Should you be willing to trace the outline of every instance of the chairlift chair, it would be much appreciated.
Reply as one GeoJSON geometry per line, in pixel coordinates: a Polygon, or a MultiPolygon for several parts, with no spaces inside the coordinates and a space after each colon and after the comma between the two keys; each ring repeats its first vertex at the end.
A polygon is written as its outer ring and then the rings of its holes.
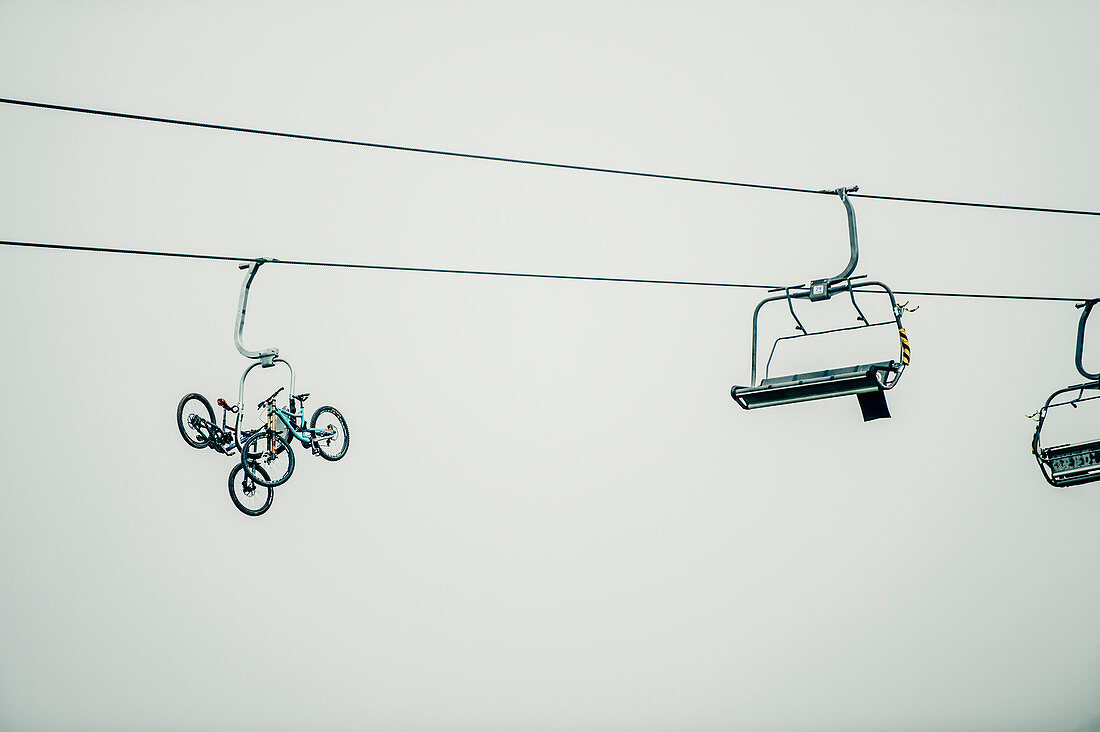
{"type": "Polygon", "coordinates": [[[1100,398],[1100,373],[1089,372],[1083,365],[1083,347],[1086,324],[1092,309],[1100,300],[1092,299],[1076,306],[1083,309],[1078,326],[1075,364],[1079,373],[1089,381],[1056,390],[1036,414],[1037,423],[1032,440],[1032,451],[1044,477],[1050,485],[1061,488],[1100,480],[1100,438],[1044,447],[1042,443],[1042,431],[1047,419],[1049,410],[1066,406],[1077,408],[1079,404],[1100,398]],[[1059,401],[1060,396],[1075,393],[1075,397],[1059,401]]]}
{"type": "Polygon", "coordinates": [[[862,280],[863,276],[852,276],[858,261],[858,244],[854,211],[847,194],[858,190],[858,187],[835,189],[847,212],[850,244],[850,259],[844,270],[837,276],[813,281],[803,285],[775,289],[771,291],[783,293],[767,297],[758,304],[753,315],[751,384],[747,386],[732,386],[730,395],[745,410],[856,394],[865,421],[890,417],[884,392],[896,385],[910,359],[910,347],[900,318],[905,306],[899,306],[891,289],[881,282],[862,280]],[[774,377],[769,375],[771,360],[780,341],[824,335],[886,325],[896,326],[899,339],[898,358],[774,377]],[[841,293],[847,293],[857,316],[857,325],[810,332],[796,314],[793,301],[797,299],[819,302],[841,293]],[[758,322],[760,311],[766,304],[785,300],[798,333],[777,338],[772,346],[762,379],[757,384],[758,322]],[[869,322],[856,300],[856,291],[879,291],[889,298],[893,319],[880,322],[869,322]]]}

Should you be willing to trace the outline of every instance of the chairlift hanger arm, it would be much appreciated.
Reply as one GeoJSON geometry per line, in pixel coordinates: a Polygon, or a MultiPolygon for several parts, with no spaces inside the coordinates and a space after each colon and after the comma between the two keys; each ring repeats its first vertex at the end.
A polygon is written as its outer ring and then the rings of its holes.
{"type": "Polygon", "coordinates": [[[251,262],[239,264],[239,269],[248,269],[248,274],[242,285],[237,309],[236,326],[234,332],[234,343],[238,351],[247,358],[261,361],[265,367],[272,365],[279,352],[278,348],[270,348],[259,351],[253,351],[244,347],[242,340],[249,290],[259,268],[263,263],[273,261],[269,259],[257,259],[251,262]]]}
{"type": "Polygon", "coordinates": [[[1077,336],[1075,360],[1076,367],[1079,373],[1084,377],[1091,380],[1100,380],[1100,373],[1092,373],[1086,370],[1083,364],[1083,352],[1085,332],[1088,318],[1093,308],[1100,300],[1096,299],[1089,299],[1075,306],[1083,309],[1079,322],[1077,336]]]}
{"type": "Polygon", "coordinates": [[[855,213],[847,194],[858,191],[858,185],[847,188],[839,188],[835,190],[845,207],[847,216],[850,245],[850,259],[844,270],[836,276],[829,279],[829,283],[848,279],[855,270],[858,263],[858,243],[855,213]]]}
{"type": "MultiPolygon", "coordinates": [[[[834,294],[850,289],[850,280],[854,278],[852,274],[858,264],[858,242],[857,229],[854,209],[847,194],[858,191],[858,186],[818,191],[822,193],[834,193],[838,195],[845,207],[847,217],[850,249],[849,262],[837,276],[813,280],[802,286],[806,291],[805,297],[812,301],[827,300],[834,294]]],[[[797,288],[775,288],[771,291],[789,290],[797,288]]]]}

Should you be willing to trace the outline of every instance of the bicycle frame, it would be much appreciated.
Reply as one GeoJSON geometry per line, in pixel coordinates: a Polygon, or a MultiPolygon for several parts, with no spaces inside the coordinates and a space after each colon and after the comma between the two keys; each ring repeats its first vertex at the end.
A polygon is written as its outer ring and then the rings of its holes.
{"type": "Polygon", "coordinates": [[[238,447],[234,435],[236,430],[230,430],[227,423],[227,415],[229,410],[223,408],[222,422],[220,426],[216,423],[211,424],[211,445],[216,451],[220,451],[227,455],[232,455],[233,451],[238,447]]]}
{"type": "Polygon", "coordinates": [[[296,413],[291,410],[284,410],[270,403],[268,428],[273,428],[273,418],[277,417],[287,428],[292,436],[297,439],[305,446],[310,446],[315,438],[322,437],[329,437],[336,434],[336,430],[315,430],[314,428],[305,426],[305,411],[303,406],[301,411],[296,413]],[[296,429],[292,420],[297,418],[301,418],[303,426],[301,433],[296,429]]]}

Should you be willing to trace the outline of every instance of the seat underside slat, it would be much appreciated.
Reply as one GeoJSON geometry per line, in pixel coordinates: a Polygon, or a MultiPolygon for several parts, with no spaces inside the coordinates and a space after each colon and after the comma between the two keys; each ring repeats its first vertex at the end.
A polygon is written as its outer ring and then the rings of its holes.
{"type": "Polygon", "coordinates": [[[749,409],[878,391],[884,389],[878,377],[878,372],[896,370],[896,365],[891,361],[764,379],[758,387],[735,386],[731,391],[732,397],[744,408],[749,409]]]}
{"type": "Polygon", "coordinates": [[[1061,445],[1041,450],[1042,459],[1050,467],[1052,480],[1059,485],[1070,485],[1100,480],[1100,439],[1075,444],[1061,445]]]}

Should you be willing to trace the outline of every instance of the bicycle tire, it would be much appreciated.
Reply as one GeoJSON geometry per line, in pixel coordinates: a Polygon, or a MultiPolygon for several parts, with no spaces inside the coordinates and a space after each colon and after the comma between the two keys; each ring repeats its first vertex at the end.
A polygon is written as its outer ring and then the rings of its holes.
{"type": "Polygon", "coordinates": [[[185,442],[196,449],[202,449],[209,446],[213,437],[212,433],[204,433],[194,426],[192,418],[205,418],[210,425],[215,424],[214,412],[208,400],[199,393],[191,393],[186,395],[180,400],[177,410],[177,426],[185,442]],[[205,415],[195,412],[201,407],[205,415]],[[188,401],[197,403],[192,406],[188,406],[188,401]]]}
{"type": "Polygon", "coordinates": [[[285,483],[294,471],[295,463],[294,453],[287,442],[277,433],[265,429],[257,432],[243,442],[241,452],[241,463],[248,475],[256,482],[265,486],[274,487],[285,483]],[[268,474],[269,468],[274,477],[268,474]],[[254,468],[263,468],[263,470],[254,470],[254,468]]]}
{"type": "Polygon", "coordinates": [[[330,461],[337,461],[344,457],[350,444],[350,438],[346,422],[341,413],[333,407],[327,405],[318,408],[312,416],[310,425],[312,430],[316,430],[318,421],[326,414],[331,416],[326,420],[328,424],[322,429],[335,428],[337,433],[331,437],[314,438],[313,443],[321,457],[330,461]]]}
{"type": "MultiPolygon", "coordinates": [[[[235,506],[244,514],[255,517],[265,513],[271,505],[273,498],[273,487],[253,481],[241,464],[236,464],[230,472],[228,483],[230,497],[235,506]],[[235,484],[238,476],[241,476],[240,497],[235,484]],[[261,499],[257,505],[256,498],[261,499]]],[[[253,468],[263,475],[268,475],[262,466],[257,465],[253,468]]]]}

